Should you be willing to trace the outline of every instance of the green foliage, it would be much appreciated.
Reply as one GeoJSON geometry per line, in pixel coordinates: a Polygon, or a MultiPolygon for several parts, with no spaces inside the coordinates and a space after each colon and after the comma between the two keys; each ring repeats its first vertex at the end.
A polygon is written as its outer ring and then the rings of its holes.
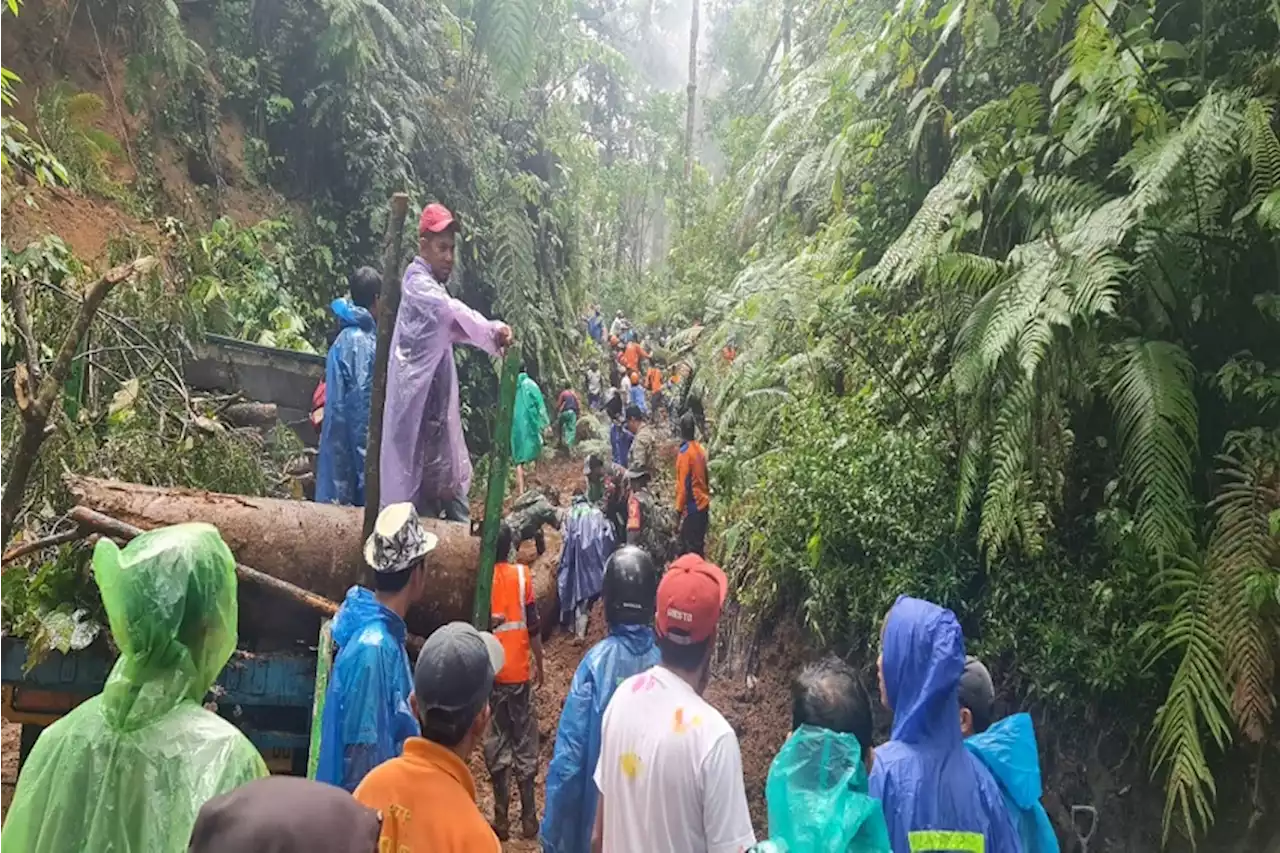
{"type": "Polygon", "coordinates": [[[186,250],[182,259],[188,279],[188,296],[200,306],[202,325],[208,331],[254,341],[263,345],[308,352],[317,351],[308,335],[308,319],[319,329],[324,321],[327,303],[306,305],[298,301],[290,287],[298,264],[293,252],[289,223],[278,220],[264,220],[253,226],[241,229],[224,217],[214,221],[208,232],[185,241],[186,250]]]}
{"type": "Polygon", "coordinates": [[[87,92],[75,92],[68,83],[61,83],[37,95],[35,103],[39,135],[50,152],[65,165],[69,183],[77,189],[110,197],[119,197],[122,190],[111,174],[112,161],[124,158],[124,151],[115,137],[97,127],[106,107],[99,95],[87,92]]]}

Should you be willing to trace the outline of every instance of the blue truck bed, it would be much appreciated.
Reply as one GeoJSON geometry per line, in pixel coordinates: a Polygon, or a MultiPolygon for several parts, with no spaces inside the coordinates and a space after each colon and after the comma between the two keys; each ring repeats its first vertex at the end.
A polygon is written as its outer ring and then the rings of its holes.
{"type": "MultiPolygon", "coordinates": [[[[317,661],[316,651],[254,653],[236,650],[205,701],[216,704],[217,712],[241,729],[260,750],[272,772],[306,775],[317,661]]],[[[115,658],[101,641],[82,651],[66,654],[52,653],[27,673],[27,648],[20,639],[3,638],[0,679],[3,691],[3,715],[7,721],[22,724],[22,748],[20,760],[26,757],[40,730],[101,690],[115,658]]]]}

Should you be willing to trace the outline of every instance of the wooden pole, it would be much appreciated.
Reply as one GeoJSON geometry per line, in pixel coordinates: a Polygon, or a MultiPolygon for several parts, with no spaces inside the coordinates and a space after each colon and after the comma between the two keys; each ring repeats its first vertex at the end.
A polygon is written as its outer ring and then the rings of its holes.
{"type": "Polygon", "coordinates": [[[387,376],[391,344],[401,296],[401,266],[403,230],[408,208],[408,194],[399,191],[390,198],[388,221],[383,243],[382,278],[378,309],[375,363],[366,448],[365,473],[365,504],[363,534],[366,538],[372,532],[380,507],[380,455],[387,376]]]}
{"type": "Polygon", "coordinates": [[[516,346],[511,346],[505,358],[500,381],[500,406],[494,432],[494,442],[491,452],[482,534],[479,571],[477,575],[472,624],[479,630],[490,630],[491,598],[494,566],[497,560],[497,541],[510,462],[512,425],[517,379],[520,372],[521,358],[516,346]]]}

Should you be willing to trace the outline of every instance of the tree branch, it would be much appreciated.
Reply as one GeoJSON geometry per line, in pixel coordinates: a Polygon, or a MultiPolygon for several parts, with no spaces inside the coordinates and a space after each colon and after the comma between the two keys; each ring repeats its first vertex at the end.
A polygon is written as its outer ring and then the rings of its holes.
{"type": "Polygon", "coordinates": [[[35,398],[31,403],[21,436],[6,461],[8,469],[0,501],[0,541],[7,542],[13,533],[13,524],[21,507],[27,481],[46,436],[48,420],[68,374],[80,340],[84,337],[104,299],[117,284],[154,269],[158,262],[148,256],[110,270],[90,286],[85,293],[76,319],[64,338],[55,361],[43,378],[35,398]]]}
{"type": "Polygon", "coordinates": [[[28,370],[28,378],[31,388],[38,387],[41,375],[39,364],[39,350],[32,329],[32,324],[28,310],[25,292],[21,281],[15,279],[11,299],[15,322],[23,342],[25,353],[25,359],[28,370]]]}

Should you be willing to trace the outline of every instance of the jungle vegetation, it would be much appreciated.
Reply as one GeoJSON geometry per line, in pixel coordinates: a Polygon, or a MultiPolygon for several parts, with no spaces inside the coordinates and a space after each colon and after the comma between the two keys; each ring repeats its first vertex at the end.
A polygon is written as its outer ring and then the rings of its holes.
{"type": "MultiPolygon", "coordinates": [[[[714,419],[715,549],[753,613],[797,612],[817,640],[853,654],[873,648],[881,615],[905,591],[950,605],[1009,693],[1028,706],[1120,707],[1144,729],[1143,756],[1165,789],[1164,834],[1199,839],[1213,822],[1224,755],[1249,772],[1255,797],[1276,739],[1276,663],[1280,619],[1280,5],[1264,0],[861,0],[645,0],[228,0],[210,6],[149,0],[88,0],[75,6],[129,49],[125,102],[206,168],[215,202],[221,183],[215,138],[226,115],[240,118],[254,179],[303,204],[301,213],[249,227],[178,222],[148,199],[145,155],[134,186],[118,187],[102,164],[120,152],[92,123],[103,99],[60,89],[38,93],[33,127],[5,118],[5,180],[60,184],[123,202],[162,222],[174,247],[166,286],[185,297],[163,317],[135,296],[113,296],[168,347],[205,328],[322,351],[325,303],[341,291],[345,269],[378,258],[387,195],[408,188],[417,206],[437,198],[462,214],[467,236],[455,285],[467,302],[512,322],[532,370],[547,383],[574,381],[595,352],[584,343],[580,315],[594,301],[673,334],[714,419]]],[[[200,457],[144,471],[122,436],[188,400],[132,364],[109,362],[98,401],[59,423],[59,459],[107,460],[106,473],[215,486],[200,457]]],[[[60,245],[5,246],[5,369],[32,357],[12,326],[11,287],[39,282],[37,325],[65,322],[55,292],[77,264],[60,245]]],[[[484,450],[495,383],[486,363],[461,355],[472,447],[484,450]]],[[[31,508],[28,524],[57,515],[57,469],[49,468],[31,508]]],[[[10,3],[9,12],[70,28],[76,9],[10,3]]],[[[245,491],[272,488],[258,466],[234,467],[245,491]]],[[[185,428],[189,451],[231,438],[185,428]]],[[[6,71],[5,104],[32,96],[6,71]]]]}

